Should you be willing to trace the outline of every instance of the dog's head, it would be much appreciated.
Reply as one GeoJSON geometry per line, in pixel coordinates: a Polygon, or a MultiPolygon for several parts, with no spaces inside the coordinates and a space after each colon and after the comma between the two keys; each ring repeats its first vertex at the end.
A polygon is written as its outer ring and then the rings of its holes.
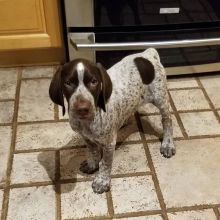
{"type": "Polygon", "coordinates": [[[109,76],[104,68],[101,64],[95,64],[87,60],[83,59],[77,59],[65,64],[57,70],[51,82],[49,90],[49,95],[53,102],[57,104],[62,106],[63,110],[63,115],[65,114],[64,97],[67,99],[68,105],[69,113],[76,118],[83,120],[94,118],[93,117],[97,107],[103,109],[101,110],[106,111],[105,105],[111,95],[112,91],[112,84],[109,76]]]}

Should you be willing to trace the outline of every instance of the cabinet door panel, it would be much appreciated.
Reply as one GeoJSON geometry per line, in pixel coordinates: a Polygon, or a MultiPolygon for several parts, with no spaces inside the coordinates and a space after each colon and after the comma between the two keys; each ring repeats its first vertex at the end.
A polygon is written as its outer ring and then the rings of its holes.
{"type": "Polygon", "coordinates": [[[61,44],[60,30],[59,24],[58,9],[57,0],[0,0],[0,50],[30,49],[33,48],[59,47],[61,44]]]}
{"type": "Polygon", "coordinates": [[[0,35],[9,34],[34,33],[38,33],[46,31],[45,30],[45,22],[44,17],[43,4],[42,0],[1,0],[0,3],[0,13],[1,17],[0,22],[0,35]]]}

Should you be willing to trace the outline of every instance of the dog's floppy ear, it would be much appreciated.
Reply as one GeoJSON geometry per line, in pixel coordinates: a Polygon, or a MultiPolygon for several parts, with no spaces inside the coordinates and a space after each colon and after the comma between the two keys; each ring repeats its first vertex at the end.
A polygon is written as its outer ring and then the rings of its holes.
{"type": "Polygon", "coordinates": [[[63,115],[65,114],[65,110],[64,99],[62,90],[61,77],[62,67],[59,67],[55,74],[54,75],[50,84],[49,91],[49,95],[52,101],[57,104],[61,106],[62,106],[62,111],[63,115]]]}
{"type": "Polygon", "coordinates": [[[98,99],[97,105],[106,112],[106,108],[105,106],[107,102],[111,95],[112,91],[112,83],[110,78],[104,67],[99,63],[97,63],[97,66],[100,72],[101,80],[101,91],[99,96],[98,99]]]}
{"type": "Polygon", "coordinates": [[[134,61],[135,65],[136,65],[141,77],[143,83],[146,84],[150,84],[153,80],[155,76],[155,73],[153,64],[148,60],[142,57],[138,57],[134,59],[134,61]]]}

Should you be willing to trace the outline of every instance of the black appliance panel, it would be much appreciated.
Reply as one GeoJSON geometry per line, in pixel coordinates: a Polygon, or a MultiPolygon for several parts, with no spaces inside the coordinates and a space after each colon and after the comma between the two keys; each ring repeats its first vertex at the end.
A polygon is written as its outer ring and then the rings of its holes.
{"type": "Polygon", "coordinates": [[[148,25],[179,24],[188,23],[207,22],[220,21],[220,0],[94,0],[94,13],[95,27],[116,26],[139,26],[148,25]]]}

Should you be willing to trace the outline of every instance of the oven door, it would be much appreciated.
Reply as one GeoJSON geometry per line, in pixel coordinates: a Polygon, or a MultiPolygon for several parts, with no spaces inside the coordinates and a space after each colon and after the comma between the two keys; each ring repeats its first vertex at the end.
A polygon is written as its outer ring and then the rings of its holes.
{"type": "Polygon", "coordinates": [[[97,62],[101,62],[107,69],[127,55],[130,54],[139,52],[151,47],[157,48],[160,56],[162,64],[166,67],[168,75],[184,74],[219,71],[220,69],[220,30],[216,29],[212,30],[206,30],[195,31],[195,29],[191,30],[167,31],[151,31],[145,32],[141,31],[135,32],[116,32],[108,33],[110,32],[86,33],[69,33],[69,52],[71,60],[79,57],[88,59],[97,62]]]}

